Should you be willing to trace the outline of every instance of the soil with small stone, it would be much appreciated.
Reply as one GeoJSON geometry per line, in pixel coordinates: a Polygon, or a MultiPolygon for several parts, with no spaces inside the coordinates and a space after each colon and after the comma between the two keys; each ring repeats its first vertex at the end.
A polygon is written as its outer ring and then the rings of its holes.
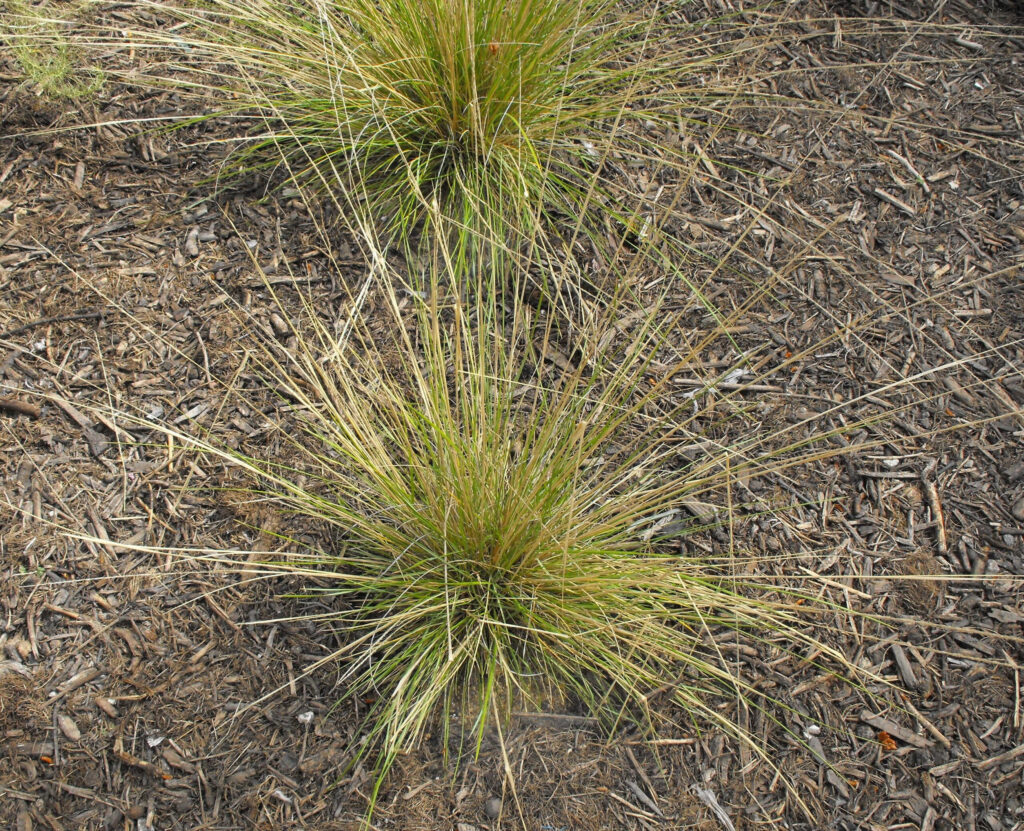
{"type": "MultiPolygon", "coordinates": [[[[673,230],[690,244],[692,279],[731,319],[730,337],[712,339],[675,390],[680,400],[745,351],[763,361],[755,384],[704,406],[736,409],[735,430],[764,429],[794,441],[833,430],[825,446],[859,445],[855,451],[739,482],[732,527],[697,531],[682,541],[689,552],[788,553],[794,574],[819,575],[837,610],[829,645],[892,682],[866,691],[841,682],[811,656],[730,643],[732,666],[783,703],[776,722],[753,710],[727,712],[763,742],[792,787],[752,751],[664,706],[668,725],[656,740],[625,730],[609,736],[570,703],[520,713],[457,766],[434,734],[394,764],[371,821],[378,829],[898,829],[1024,829],[1024,649],[1024,280],[1024,18],[1015,2],[796,2],[773,28],[735,0],[703,0],[680,9],[713,51],[723,28],[749,20],[749,38],[773,38],[720,69],[759,94],[735,131],[688,121],[696,169],[683,188],[673,230]],[[845,608],[889,618],[887,628],[845,608]]],[[[268,389],[248,358],[268,338],[287,350],[290,332],[279,311],[300,318],[307,302],[328,320],[343,318],[369,272],[356,247],[335,232],[329,250],[316,226],[338,224],[271,179],[216,185],[233,124],[214,121],[166,134],[131,120],[181,115],[197,103],[112,82],[95,98],[67,103],[36,95],[9,61],[0,64],[0,826],[18,829],[346,829],[359,827],[374,780],[364,764],[352,765],[366,702],[351,697],[332,666],[306,673],[343,635],[306,620],[287,580],[261,580],[220,562],[185,560],[167,549],[261,551],[308,532],[227,491],[239,477],[217,459],[194,455],[126,413],[200,432],[244,452],[285,459],[288,449],[275,426],[288,421],[288,402],[268,389]]],[[[683,316],[679,343],[699,343],[717,324],[682,285],[669,298],[683,316]]],[[[691,511],[705,528],[727,505],[709,494],[691,511]]],[[[109,3],[111,28],[134,20],[131,4],[109,3]]],[[[636,294],[654,298],[665,284],[643,274],[636,294]]],[[[377,299],[372,289],[362,311],[373,318],[377,299]]]]}

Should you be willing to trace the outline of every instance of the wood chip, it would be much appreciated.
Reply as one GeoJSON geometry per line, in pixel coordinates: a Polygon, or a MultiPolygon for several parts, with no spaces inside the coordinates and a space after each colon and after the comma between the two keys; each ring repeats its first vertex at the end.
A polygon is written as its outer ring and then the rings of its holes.
{"type": "Polygon", "coordinates": [[[57,701],[79,687],[99,677],[102,673],[100,669],[93,667],[79,672],[66,681],[56,692],[50,700],[50,703],[57,701]]]}
{"type": "Polygon", "coordinates": [[[11,398],[0,399],[0,409],[9,412],[28,416],[34,418],[38,418],[41,413],[41,409],[35,404],[17,399],[11,398]]]}
{"type": "Polygon", "coordinates": [[[997,765],[1014,760],[1024,754],[1024,743],[1014,748],[1003,753],[980,762],[977,766],[980,770],[986,770],[997,765]]]}
{"type": "Polygon", "coordinates": [[[114,745],[113,752],[118,760],[127,765],[141,770],[159,779],[166,780],[172,778],[171,775],[163,771],[156,765],[148,761],[142,759],[128,752],[123,749],[123,741],[121,737],[116,737],[114,745]]]}
{"type": "Polygon", "coordinates": [[[162,750],[162,756],[170,767],[183,771],[189,774],[195,773],[195,766],[186,760],[172,747],[167,747],[162,750]]]}
{"type": "Polygon", "coordinates": [[[921,479],[931,511],[936,533],[936,545],[939,553],[945,555],[948,551],[948,545],[945,527],[945,520],[937,488],[930,476],[937,466],[936,460],[932,460],[922,473],[921,479]]]}
{"type": "Polygon", "coordinates": [[[917,213],[915,209],[892,194],[879,188],[875,188],[873,192],[876,196],[897,208],[911,217],[915,217],[917,213]]]}
{"type": "Polygon", "coordinates": [[[863,710],[860,714],[860,720],[879,731],[884,732],[906,744],[919,748],[927,748],[933,746],[932,742],[889,719],[863,710]]]}
{"type": "Polygon", "coordinates": [[[711,790],[694,785],[693,789],[702,802],[708,807],[722,826],[727,831],[736,831],[735,826],[728,814],[719,802],[715,794],[711,790]]]}
{"type": "Polygon", "coordinates": [[[119,716],[118,712],[116,708],[114,700],[104,696],[98,696],[93,700],[97,707],[99,709],[110,718],[115,719],[119,716]]]}
{"type": "Polygon", "coordinates": [[[91,453],[94,457],[99,458],[107,448],[108,444],[107,439],[93,428],[93,423],[68,401],[54,396],[51,400],[59,407],[82,429],[91,453]]]}
{"type": "Polygon", "coordinates": [[[917,688],[919,684],[912,667],[902,647],[896,643],[891,646],[891,651],[896,662],[899,673],[905,685],[911,688],[917,688]]]}
{"type": "Polygon", "coordinates": [[[64,714],[57,715],[57,723],[65,737],[71,741],[76,742],[80,741],[82,737],[81,732],[74,720],[70,717],[64,714]]]}

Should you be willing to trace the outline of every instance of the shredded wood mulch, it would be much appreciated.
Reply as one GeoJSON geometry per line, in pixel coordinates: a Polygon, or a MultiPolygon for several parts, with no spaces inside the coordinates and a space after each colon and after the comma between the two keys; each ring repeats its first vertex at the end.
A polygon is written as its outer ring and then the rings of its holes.
{"type": "MultiPolygon", "coordinates": [[[[812,656],[721,642],[737,669],[785,705],[780,723],[732,704],[731,716],[766,743],[793,790],[755,753],[665,707],[670,727],[654,742],[627,732],[608,738],[570,706],[519,715],[459,767],[446,760],[439,734],[396,763],[372,821],[380,829],[837,828],[1005,831],[1024,827],[1024,715],[1022,709],[1024,530],[1024,25],[1018,3],[851,2],[802,3],[774,30],[749,13],[750,38],[773,34],[772,46],[750,52],[749,90],[780,106],[750,105],[739,133],[694,125],[689,140],[703,160],[682,195],[693,277],[723,310],[743,308],[742,323],[709,345],[673,390],[681,402],[744,352],[762,362],[754,387],[732,377],[702,407],[737,413],[729,429],[779,434],[780,446],[834,429],[830,443],[866,449],[741,481],[734,492],[701,494],[690,512],[703,530],[683,538],[685,552],[787,554],[790,573],[823,575],[836,607],[831,646],[892,682],[867,691],[842,683],[812,656]],[[890,619],[891,627],[841,612],[846,606],[890,619]]],[[[180,113],[181,101],[112,84],[96,99],[68,104],[35,96],[9,63],[0,67],[0,821],[15,829],[358,828],[373,782],[364,765],[349,766],[358,745],[361,709],[329,669],[304,672],[338,643],[339,633],[291,617],[304,611],[286,581],[258,580],[214,559],[199,562],[137,548],[266,551],[303,532],[231,491],[237,476],[216,460],[185,452],[144,421],[169,422],[246,452],[286,458],[276,426],[288,420],[287,405],[253,370],[248,353],[268,338],[288,348],[289,327],[251,258],[255,256],[283,307],[299,318],[305,299],[329,319],[342,319],[367,271],[343,240],[329,256],[301,199],[257,181],[214,190],[229,125],[214,122],[166,135],[124,121],[180,113]]],[[[685,314],[679,343],[696,343],[715,323],[682,287],[673,301],[685,314]]],[[[699,21],[738,11],[737,3],[702,0],[681,12],[699,21]]],[[[723,30],[706,24],[708,50],[723,30]]],[[[111,4],[114,25],[130,4],[111,4]]]]}

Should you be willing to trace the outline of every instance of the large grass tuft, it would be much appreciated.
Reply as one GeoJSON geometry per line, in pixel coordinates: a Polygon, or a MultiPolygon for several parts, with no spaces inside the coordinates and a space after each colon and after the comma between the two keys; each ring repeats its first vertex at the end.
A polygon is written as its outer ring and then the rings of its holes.
{"type": "Polygon", "coordinates": [[[818,664],[857,683],[869,674],[850,665],[823,637],[836,610],[807,577],[781,581],[772,564],[734,553],[698,557],[682,545],[693,497],[729,488],[732,476],[787,466],[786,452],[800,451],[803,439],[769,449],[760,435],[722,447],[704,439],[705,452],[689,462],[678,452],[696,440],[689,428],[699,407],[692,396],[672,405],[667,392],[674,370],[689,365],[690,354],[653,373],[650,362],[663,354],[673,317],[654,311],[625,328],[617,316],[568,362],[522,306],[508,312],[491,299],[437,301],[450,275],[410,312],[392,291],[381,291],[394,339],[382,338],[357,319],[349,337],[340,339],[310,311],[310,321],[291,321],[300,338],[287,350],[268,349],[262,361],[268,381],[300,416],[283,460],[252,456],[173,433],[255,477],[250,497],[266,502],[302,529],[282,556],[237,555],[242,570],[300,577],[299,597],[314,601],[308,617],[339,636],[343,645],[316,664],[336,668],[345,694],[371,704],[364,723],[366,740],[352,762],[368,756],[377,775],[373,799],[395,759],[439,724],[445,748],[477,749],[489,728],[503,725],[515,706],[537,707],[559,701],[598,717],[608,729],[628,723],[654,736],[665,718],[715,726],[753,747],[770,763],[767,751],[737,720],[736,704],[784,724],[786,707],[724,656],[723,635],[818,664]],[[320,528],[319,543],[309,544],[311,530],[320,528]]]}

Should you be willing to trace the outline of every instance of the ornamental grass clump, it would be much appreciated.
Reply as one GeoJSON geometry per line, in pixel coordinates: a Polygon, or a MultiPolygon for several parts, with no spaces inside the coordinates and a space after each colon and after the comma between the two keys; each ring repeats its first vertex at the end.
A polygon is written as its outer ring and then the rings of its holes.
{"type": "Polygon", "coordinates": [[[737,722],[736,706],[777,720],[786,708],[724,656],[718,639],[725,632],[860,679],[865,678],[817,633],[828,629],[831,604],[801,577],[793,586],[755,560],[693,554],[681,546],[690,499],[729,488],[732,477],[786,467],[804,439],[768,450],[761,434],[725,446],[691,434],[700,394],[671,403],[670,380],[690,355],[652,372],[650,363],[663,355],[672,319],[656,310],[624,329],[616,314],[566,361],[551,330],[537,323],[523,305],[507,310],[484,291],[470,302],[443,295],[441,285],[461,282],[444,275],[412,309],[387,290],[377,320],[388,319],[395,338],[383,338],[357,317],[342,338],[309,309],[309,322],[290,321],[298,337],[291,347],[264,351],[263,372],[300,421],[281,428],[291,448],[280,461],[241,453],[165,427],[160,429],[254,477],[249,496],[294,523],[295,537],[279,533],[287,553],[220,552],[210,555],[241,570],[300,580],[292,596],[311,603],[309,617],[343,644],[308,669],[336,670],[340,689],[369,705],[352,763],[366,757],[376,773],[373,800],[395,758],[438,726],[444,748],[478,749],[488,729],[503,730],[512,709],[560,702],[598,717],[607,729],[634,724],[651,736],[674,719],[721,729],[765,754],[765,748],[737,722]],[[707,451],[685,460],[694,443],[707,451]]]}
{"type": "MultiPolygon", "coordinates": [[[[235,153],[221,176],[266,169],[279,171],[278,183],[290,183],[335,204],[347,223],[358,213],[383,241],[422,255],[440,239],[467,266],[483,251],[487,260],[534,263],[534,251],[561,252],[586,239],[592,246],[572,256],[598,256],[610,268],[626,238],[633,247],[648,245],[645,230],[656,208],[643,190],[662,168],[682,177],[699,159],[679,142],[689,122],[719,122],[742,90],[720,88],[704,74],[708,66],[727,60],[729,49],[709,55],[694,26],[675,20],[671,44],[654,46],[653,37],[670,13],[653,5],[625,6],[605,0],[423,0],[249,0],[219,0],[182,4],[149,1],[138,5],[175,25],[130,28],[113,40],[99,31],[94,37],[111,49],[132,48],[155,56],[144,69],[125,74],[125,82],[200,93],[206,114],[180,119],[236,118],[235,153]]],[[[754,48],[736,35],[735,50],[754,48]]]]}
{"type": "Polygon", "coordinates": [[[525,0],[513,4],[502,0],[337,0],[333,2],[258,0],[246,4],[211,0],[193,20],[206,36],[194,44],[213,58],[231,60],[243,80],[240,104],[255,106],[263,128],[241,157],[247,161],[285,162],[292,179],[328,190],[347,204],[367,207],[374,220],[406,242],[413,233],[473,243],[482,239],[500,249],[515,249],[533,239],[542,216],[572,223],[589,208],[594,171],[605,149],[587,138],[596,123],[622,120],[629,95],[648,68],[636,63],[647,23],[619,11],[606,0],[525,0]],[[261,157],[265,147],[278,152],[261,157]]]}

